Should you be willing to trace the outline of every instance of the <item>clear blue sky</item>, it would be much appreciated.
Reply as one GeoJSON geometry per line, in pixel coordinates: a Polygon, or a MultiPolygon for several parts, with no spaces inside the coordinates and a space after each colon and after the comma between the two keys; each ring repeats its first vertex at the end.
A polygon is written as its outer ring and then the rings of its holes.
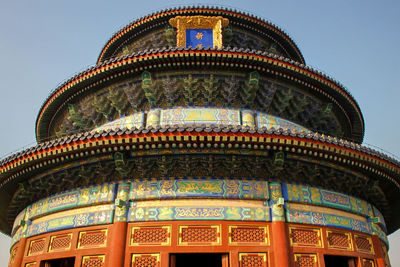
{"type": "MultiPolygon", "coordinates": [[[[399,138],[400,126],[398,117],[400,113],[400,55],[399,51],[400,1],[337,0],[333,1],[308,0],[304,1],[274,1],[260,0],[203,2],[199,1],[102,1],[41,1],[12,1],[0,0],[0,112],[2,120],[0,136],[0,155],[17,150],[23,146],[35,144],[34,125],[38,110],[50,91],[60,83],[74,74],[94,64],[102,47],[112,34],[133,20],[154,11],[174,6],[205,4],[231,7],[251,13],[273,22],[286,31],[298,45],[304,56],[307,63],[343,83],[357,100],[364,115],[366,126],[365,143],[372,144],[400,156],[400,142],[395,138],[399,138]]],[[[389,237],[392,266],[400,266],[400,237],[400,230],[389,237]]],[[[9,239],[1,235],[0,240],[0,266],[7,266],[9,239]]]]}

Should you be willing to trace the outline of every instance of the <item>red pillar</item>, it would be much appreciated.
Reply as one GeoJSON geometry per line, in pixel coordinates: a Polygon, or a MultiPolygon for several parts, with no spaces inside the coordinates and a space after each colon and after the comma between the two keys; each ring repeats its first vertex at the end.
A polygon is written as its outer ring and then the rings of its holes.
{"type": "Polygon", "coordinates": [[[18,246],[14,260],[13,267],[18,267],[22,266],[22,264],[24,256],[25,249],[26,243],[26,238],[21,238],[18,243],[18,246]]]}
{"type": "Polygon", "coordinates": [[[374,235],[372,235],[372,240],[374,249],[377,262],[377,267],[385,267],[385,261],[384,254],[382,248],[382,244],[378,236],[374,235]]]}
{"type": "Polygon", "coordinates": [[[108,266],[124,266],[125,254],[126,241],[127,229],[127,222],[114,222],[112,230],[111,242],[108,246],[110,247],[109,259],[108,263],[109,262],[108,266]]]}
{"type": "Polygon", "coordinates": [[[272,237],[273,237],[272,242],[274,254],[274,266],[279,267],[287,267],[291,266],[290,263],[291,262],[290,257],[289,249],[290,249],[288,242],[288,237],[285,222],[281,221],[274,221],[271,223],[272,237]]]}

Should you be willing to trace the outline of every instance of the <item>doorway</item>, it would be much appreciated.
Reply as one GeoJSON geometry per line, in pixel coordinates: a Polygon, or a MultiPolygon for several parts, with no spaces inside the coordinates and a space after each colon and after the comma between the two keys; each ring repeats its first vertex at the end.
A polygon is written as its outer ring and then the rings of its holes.
{"type": "Polygon", "coordinates": [[[58,259],[46,260],[41,262],[40,267],[74,267],[75,263],[75,258],[73,257],[69,258],[62,258],[58,259]]]}
{"type": "Polygon", "coordinates": [[[203,266],[212,267],[229,267],[228,262],[228,254],[210,253],[179,253],[175,254],[170,254],[170,267],[188,267],[186,266],[195,267],[205,267],[203,266]]]}
{"type": "Polygon", "coordinates": [[[324,255],[325,267],[356,267],[356,258],[343,256],[331,255],[324,255]]]}

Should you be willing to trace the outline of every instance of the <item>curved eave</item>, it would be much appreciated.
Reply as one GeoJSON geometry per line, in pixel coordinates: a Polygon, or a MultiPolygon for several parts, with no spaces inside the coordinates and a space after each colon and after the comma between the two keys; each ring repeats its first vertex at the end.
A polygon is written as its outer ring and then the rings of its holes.
{"type": "Polygon", "coordinates": [[[152,24],[159,23],[163,21],[167,21],[172,17],[180,15],[201,15],[224,16],[231,20],[238,20],[243,23],[265,29],[271,34],[274,39],[278,39],[282,45],[285,45],[285,50],[298,61],[305,64],[304,58],[296,44],[285,32],[275,25],[270,22],[257,17],[234,10],[230,10],[221,8],[197,7],[180,7],[182,8],[169,9],[157,12],[138,19],[129,24],[117,32],[107,41],[98,58],[97,63],[98,64],[112,56],[116,49],[134,34],[140,30],[147,27],[152,24]]]}
{"type": "Polygon", "coordinates": [[[39,142],[47,140],[52,121],[58,112],[68,100],[103,83],[145,70],[164,70],[173,68],[210,67],[218,67],[222,68],[255,70],[269,73],[280,78],[306,87],[315,94],[325,97],[339,108],[347,123],[349,130],[347,138],[361,143],[364,136],[364,120],[358,104],[348,91],[335,81],[322,73],[302,64],[289,59],[259,51],[225,48],[220,50],[212,49],[163,49],[138,53],[105,62],[101,65],[93,67],[73,77],[52,92],[42,106],[36,121],[36,135],[39,142]]]}
{"type": "MultiPolygon", "coordinates": [[[[245,127],[192,125],[170,126],[163,128],[153,128],[129,130],[125,129],[104,131],[99,133],[95,132],[89,132],[74,135],[50,141],[20,152],[0,162],[0,192],[8,188],[15,187],[17,183],[35,173],[41,173],[63,162],[126,150],[141,150],[145,153],[151,153],[153,149],[158,154],[154,148],[170,147],[172,143],[188,143],[207,142],[214,148],[240,149],[244,144],[248,149],[274,151],[285,151],[285,153],[310,157],[319,162],[327,160],[345,168],[366,173],[370,176],[381,179],[390,184],[392,189],[400,193],[400,163],[378,152],[357,144],[318,134],[309,134],[305,136],[301,133],[284,131],[280,129],[261,129],[245,127]]],[[[388,222],[388,233],[395,231],[400,225],[400,215],[395,213],[396,219],[388,222]]],[[[397,196],[400,194],[391,194],[390,198],[400,202],[397,196]]]]}

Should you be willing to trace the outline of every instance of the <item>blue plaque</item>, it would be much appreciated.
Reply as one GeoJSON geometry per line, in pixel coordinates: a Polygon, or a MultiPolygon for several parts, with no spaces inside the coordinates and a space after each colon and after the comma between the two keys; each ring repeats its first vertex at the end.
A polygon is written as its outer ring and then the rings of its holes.
{"type": "Polygon", "coordinates": [[[190,47],[188,46],[195,47],[199,46],[204,47],[213,47],[213,30],[211,29],[186,29],[186,47],[190,47]]]}

